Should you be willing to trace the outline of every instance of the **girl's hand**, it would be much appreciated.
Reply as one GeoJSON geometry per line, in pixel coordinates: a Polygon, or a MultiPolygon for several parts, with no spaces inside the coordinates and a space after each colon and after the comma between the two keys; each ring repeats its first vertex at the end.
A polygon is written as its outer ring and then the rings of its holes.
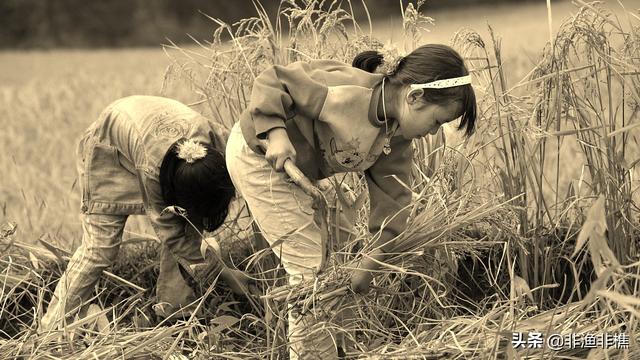
{"type": "Polygon", "coordinates": [[[367,256],[363,258],[358,268],[351,274],[351,287],[353,291],[359,294],[366,294],[369,292],[370,284],[373,278],[373,273],[371,272],[380,269],[380,263],[385,261],[386,256],[385,252],[380,249],[377,249],[370,252],[367,256]]]}
{"type": "Polygon", "coordinates": [[[291,159],[293,163],[295,163],[296,157],[296,151],[288,136],[285,128],[274,128],[268,132],[267,136],[268,138],[265,158],[276,171],[281,172],[284,170],[284,164],[287,159],[291,159]]]}
{"type": "Polygon", "coordinates": [[[370,288],[370,284],[373,278],[371,272],[361,269],[357,269],[352,273],[351,278],[351,288],[355,293],[364,295],[368,293],[370,288]]]}

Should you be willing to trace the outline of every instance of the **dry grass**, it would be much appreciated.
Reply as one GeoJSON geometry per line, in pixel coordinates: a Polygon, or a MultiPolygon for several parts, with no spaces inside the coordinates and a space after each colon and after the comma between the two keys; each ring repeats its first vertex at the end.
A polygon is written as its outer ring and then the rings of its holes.
{"type": "MultiPolygon", "coordinates": [[[[113,275],[101,280],[97,302],[85,318],[67,326],[65,334],[33,334],[34,320],[41,316],[65,253],[53,250],[60,258],[22,243],[33,241],[7,227],[0,242],[3,285],[0,301],[1,327],[0,357],[9,358],[20,353],[56,357],[139,357],[168,358],[182,354],[200,358],[281,358],[285,352],[284,330],[287,301],[316,316],[323,325],[345,334],[355,344],[350,354],[356,357],[391,358],[516,358],[637,357],[638,276],[640,271],[637,243],[636,129],[640,89],[638,12],[610,11],[600,5],[579,3],[574,16],[561,23],[553,18],[558,34],[525,71],[508,67],[525,62],[505,61],[499,36],[489,29],[483,35],[473,30],[460,31],[452,42],[472,64],[481,113],[477,135],[462,146],[453,147],[441,136],[416,143],[415,182],[409,185],[415,193],[409,226],[377,278],[370,296],[356,296],[347,289],[348,272],[371,248],[365,228],[367,214],[342,198],[339,203],[357,214],[357,238],[346,244],[337,242],[328,268],[315,281],[292,288],[285,285],[269,249],[258,250],[252,257],[234,259],[236,265],[253,273],[261,295],[250,302],[231,296],[222,283],[202,284],[202,297],[197,301],[204,314],[168,323],[155,319],[150,311],[155,274],[154,242],[139,238],[113,269],[113,275]],[[510,340],[514,330],[553,333],[625,332],[631,336],[630,350],[513,350],[510,340]],[[346,324],[338,319],[345,310],[353,314],[346,324]]],[[[368,25],[358,26],[351,17],[348,1],[343,9],[327,1],[322,11],[316,2],[295,2],[286,7],[279,19],[270,19],[257,7],[257,17],[229,26],[219,21],[212,42],[187,48],[169,46],[172,62],[162,87],[187,101],[198,99],[203,111],[228,128],[246,104],[251,82],[260,69],[274,63],[285,64],[298,59],[325,57],[348,60],[359,50],[386,45],[369,37],[368,25]]],[[[5,118],[26,120],[1,136],[15,151],[16,160],[1,165],[16,170],[2,180],[2,189],[9,189],[3,213],[34,233],[38,231],[59,239],[74,238],[75,198],[70,189],[39,181],[44,175],[72,184],[73,163],[65,133],[79,132],[83,125],[68,120],[74,107],[66,106],[74,95],[96,94],[86,107],[96,112],[109,101],[128,92],[152,92],[146,80],[154,76],[110,81],[118,96],[98,95],[86,76],[85,83],[58,87],[34,83],[3,92],[5,118]],[[41,150],[24,146],[36,136],[57,135],[41,150]],[[44,112],[51,113],[56,122],[40,122],[44,112]],[[42,153],[61,164],[41,160],[42,153]],[[24,213],[16,212],[14,203],[22,204],[24,213]]],[[[424,20],[407,7],[403,27],[407,41],[396,46],[408,50],[416,45],[424,20]]],[[[347,178],[357,195],[365,188],[356,176],[347,178]]],[[[226,231],[230,241],[245,232],[226,231]]]]}

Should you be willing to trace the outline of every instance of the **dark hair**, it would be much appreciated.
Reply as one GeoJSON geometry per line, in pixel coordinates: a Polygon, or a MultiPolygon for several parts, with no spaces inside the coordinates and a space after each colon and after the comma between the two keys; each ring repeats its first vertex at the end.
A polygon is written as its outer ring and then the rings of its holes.
{"type": "MultiPolygon", "coordinates": [[[[421,46],[398,61],[397,66],[386,75],[389,82],[406,85],[430,82],[443,79],[465,76],[469,74],[463,59],[455,50],[448,46],[439,44],[430,44],[421,46]]],[[[475,128],[477,110],[475,93],[471,85],[468,84],[449,88],[435,89],[424,89],[424,98],[431,103],[444,104],[454,101],[461,101],[463,108],[462,119],[458,128],[460,130],[464,129],[467,136],[471,135],[475,128]]],[[[369,72],[374,72],[376,68],[385,62],[383,55],[376,51],[365,51],[355,56],[351,65],[369,72]]]]}
{"type": "MultiPolygon", "coordinates": [[[[206,150],[206,156],[191,163],[178,157],[177,148],[183,139],[173,145],[164,157],[160,170],[160,180],[163,200],[167,206],[178,206],[186,209],[188,218],[202,217],[204,228],[208,231],[212,231],[220,227],[228,214],[229,205],[235,194],[235,189],[228,173],[223,152],[210,144],[202,144],[206,150]]],[[[219,138],[210,132],[213,144],[224,145],[219,143],[219,138]]]]}

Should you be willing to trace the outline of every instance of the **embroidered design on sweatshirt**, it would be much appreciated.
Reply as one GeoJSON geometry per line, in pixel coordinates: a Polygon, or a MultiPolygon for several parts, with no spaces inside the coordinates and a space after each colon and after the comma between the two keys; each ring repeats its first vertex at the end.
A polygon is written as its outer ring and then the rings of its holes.
{"type": "Polygon", "coordinates": [[[152,119],[152,123],[155,128],[154,131],[154,135],[158,137],[171,139],[183,137],[188,133],[188,127],[185,122],[180,119],[170,115],[169,111],[163,111],[158,114],[152,119]]]}
{"type": "Polygon", "coordinates": [[[341,166],[352,169],[358,167],[363,161],[362,154],[359,149],[360,143],[359,139],[353,137],[352,140],[344,144],[344,147],[339,149],[337,146],[335,138],[332,137],[330,141],[330,148],[331,154],[341,166]]]}

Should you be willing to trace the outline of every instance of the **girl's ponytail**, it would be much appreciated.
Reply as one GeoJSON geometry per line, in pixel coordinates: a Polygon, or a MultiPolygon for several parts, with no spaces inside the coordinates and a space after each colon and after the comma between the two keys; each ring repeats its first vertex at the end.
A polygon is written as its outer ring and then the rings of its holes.
{"type": "Polygon", "coordinates": [[[368,72],[373,73],[380,65],[384,63],[384,58],[382,54],[376,51],[364,51],[355,56],[352,62],[352,66],[368,72]]]}

